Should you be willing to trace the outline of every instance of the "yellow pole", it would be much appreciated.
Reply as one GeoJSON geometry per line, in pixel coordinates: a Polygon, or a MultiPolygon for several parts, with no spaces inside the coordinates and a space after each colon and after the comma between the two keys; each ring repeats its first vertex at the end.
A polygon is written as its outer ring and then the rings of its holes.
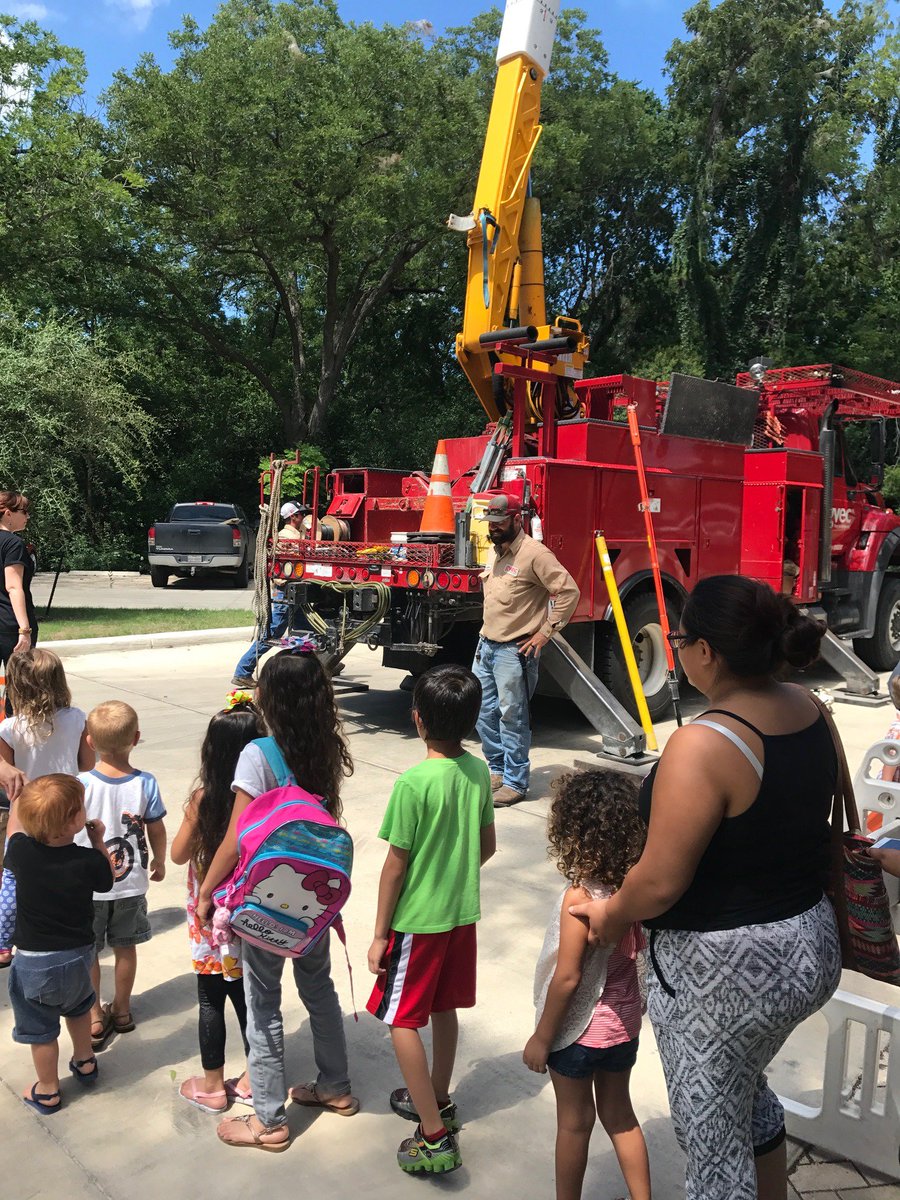
{"type": "Polygon", "coordinates": [[[606,542],[602,534],[596,533],[595,542],[610,600],[624,656],[642,727],[645,732],[648,750],[654,751],[659,749],[643,690],[637,665],[606,542]]]}

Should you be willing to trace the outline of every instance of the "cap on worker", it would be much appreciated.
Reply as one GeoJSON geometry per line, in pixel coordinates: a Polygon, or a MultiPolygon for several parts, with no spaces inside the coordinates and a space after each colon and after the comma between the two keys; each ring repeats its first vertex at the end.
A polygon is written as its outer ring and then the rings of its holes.
{"type": "Polygon", "coordinates": [[[305,514],[309,512],[309,507],[295,501],[287,501],[281,506],[280,513],[281,519],[285,521],[298,514],[305,514]]]}
{"type": "Polygon", "coordinates": [[[490,500],[485,510],[485,519],[490,523],[499,523],[512,516],[518,515],[521,511],[521,504],[519,500],[505,494],[498,494],[490,500]]]}

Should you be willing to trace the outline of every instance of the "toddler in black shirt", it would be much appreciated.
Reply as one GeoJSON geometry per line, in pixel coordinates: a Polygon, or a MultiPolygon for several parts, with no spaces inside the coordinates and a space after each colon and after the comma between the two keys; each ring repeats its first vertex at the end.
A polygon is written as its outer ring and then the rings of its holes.
{"type": "Polygon", "coordinates": [[[11,967],[9,993],[15,1019],[13,1040],[30,1045],[38,1079],[24,1096],[25,1104],[49,1116],[62,1106],[58,1071],[60,1019],[64,1017],[74,1050],[68,1068],[82,1086],[93,1086],[98,1080],[98,1062],[91,1052],[90,1011],[95,998],[90,973],[94,955],[93,920],[93,893],[111,889],[114,871],[103,840],[105,830],[101,821],[86,823],[83,785],[73,776],[52,773],[27,784],[12,809],[5,865],[15,874],[18,899],[15,942],[18,950],[11,967]],[[75,846],[73,838],[86,828],[92,848],[75,846]]]}

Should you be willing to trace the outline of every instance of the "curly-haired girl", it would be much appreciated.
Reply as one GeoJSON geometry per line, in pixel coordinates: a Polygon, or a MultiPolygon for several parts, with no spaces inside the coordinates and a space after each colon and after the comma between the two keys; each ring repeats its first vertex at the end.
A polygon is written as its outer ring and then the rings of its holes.
{"type": "Polygon", "coordinates": [[[636,1059],[642,1007],[636,960],[644,945],[640,925],[632,925],[615,948],[588,945],[588,925],[570,914],[569,905],[612,895],[641,854],[646,831],[637,810],[637,788],[631,777],[605,769],[567,775],[557,782],[549,822],[549,849],[568,882],[547,931],[535,973],[536,1030],[524,1049],[523,1061],[534,1072],[550,1072],[557,1103],[556,1200],[580,1200],[592,1131],[597,1116],[611,1140],[632,1200],[650,1200],[649,1162],[644,1138],[629,1097],[629,1077],[636,1059]]]}
{"type": "MultiPolygon", "coordinates": [[[[261,671],[255,700],[275,747],[296,784],[317,796],[336,820],[341,815],[340,786],[353,769],[329,678],[314,652],[285,650],[268,659],[261,671]]],[[[219,1138],[228,1144],[272,1151],[285,1150],[290,1143],[284,1100],[286,1093],[281,1005],[281,979],[285,958],[248,942],[243,945],[244,979],[248,1010],[249,1069],[254,1115],[223,1120],[218,1127],[219,1138]]],[[[308,1084],[289,1089],[293,1102],[350,1117],[359,1110],[359,1102],[351,1095],[342,1012],[330,973],[330,939],[324,936],[310,952],[291,961],[296,987],[310,1015],[318,1077],[308,1084]]],[[[238,862],[237,827],[238,819],[256,797],[280,785],[262,742],[251,742],[239,756],[232,786],[235,796],[229,828],[202,881],[196,910],[201,921],[210,917],[212,893],[238,862]]]]}

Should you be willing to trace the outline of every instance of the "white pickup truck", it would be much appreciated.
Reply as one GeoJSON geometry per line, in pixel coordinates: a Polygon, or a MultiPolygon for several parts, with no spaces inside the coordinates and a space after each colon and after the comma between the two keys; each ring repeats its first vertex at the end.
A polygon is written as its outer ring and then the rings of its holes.
{"type": "Polygon", "coordinates": [[[206,501],[175,503],[166,521],[154,523],[148,530],[148,552],[151,580],[154,587],[166,587],[171,575],[184,577],[210,572],[231,574],[236,587],[245,589],[252,574],[256,537],[242,509],[238,505],[206,501]]]}

